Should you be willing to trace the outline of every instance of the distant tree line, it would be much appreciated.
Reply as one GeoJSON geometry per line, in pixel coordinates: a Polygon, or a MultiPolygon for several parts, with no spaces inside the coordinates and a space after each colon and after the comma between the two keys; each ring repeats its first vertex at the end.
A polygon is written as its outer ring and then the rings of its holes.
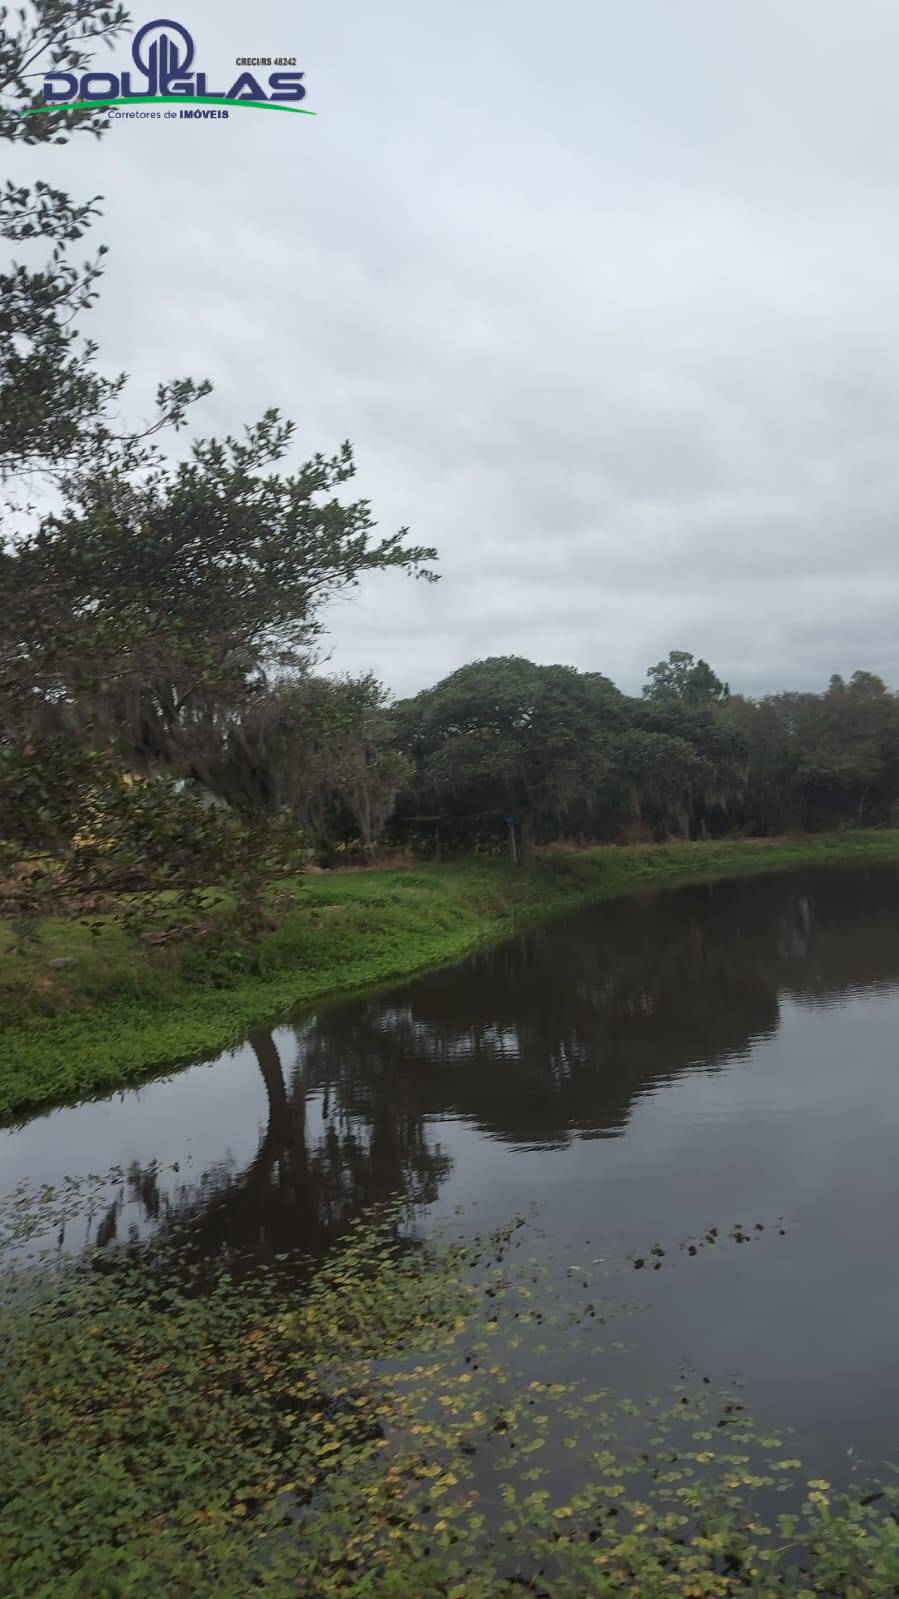
{"type": "Polygon", "coordinates": [[[594,840],[693,838],[740,833],[752,836],[887,822],[899,795],[899,701],[873,673],[856,672],[848,682],[834,675],[824,693],[781,693],[756,700],[733,694],[705,662],[683,651],[675,651],[649,670],[641,698],[623,695],[606,677],[564,666],[541,666],[515,656],[468,664],[432,688],[397,705],[393,713],[398,746],[415,764],[415,780],[400,793],[393,831],[401,832],[405,818],[432,817],[445,845],[499,840],[514,822],[523,845],[566,837],[594,840]]]}

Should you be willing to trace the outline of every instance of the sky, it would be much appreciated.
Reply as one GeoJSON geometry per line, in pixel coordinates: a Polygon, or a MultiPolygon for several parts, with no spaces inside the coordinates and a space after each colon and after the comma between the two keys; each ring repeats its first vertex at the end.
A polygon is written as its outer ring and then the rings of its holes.
{"type": "MultiPolygon", "coordinates": [[[[201,435],[237,430],[274,404],[298,423],[294,462],[351,438],[359,468],[355,491],[369,497],[383,533],[408,524],[415,542],[439,547],[440,584],[427,586],[395,573],[374,576],[328,612],[328,670],[372,670],[397,694],[416,692],[472,658],[514,653],[603,672],[636,693],[648,667],[674,647],[694,651],[742,693],[823,687],[831,673],[870,669],[899,687],[899,11],[894,0],[556,0],[301,2],[169,0],[214,88],[237,76],[238,55],[296,54],[316,118],[243,110],[213,123],[117,122],[103,139],[14,151],[16,171],[105,199],[94,238],[111,246],[99,304],[84,322],[110,369],[130,372],[128,419],[150,415],[157,381],[188,373],[214,382],[194,421],[201,435]]],[[[122,38],[97,66],[128,66],[131,40],[122,38]]],[[[155,18],[153,7],[132,10],[135,26],[155,18]]]]}

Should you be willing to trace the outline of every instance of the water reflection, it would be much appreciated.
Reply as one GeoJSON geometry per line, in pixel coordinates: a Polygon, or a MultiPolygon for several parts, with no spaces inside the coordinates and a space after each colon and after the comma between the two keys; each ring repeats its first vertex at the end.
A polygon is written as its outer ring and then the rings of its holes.
{"type": "MultiPolygon", "coordinates": [[[[63,1171],[78,1170],[78,1150],[90,1140],[93,1171],[119,1163],[125,1173],[103,1196],[87,1235],[100,1243],[161,1228],[180,1233],[198,1256],[252,1261],[296,1249],[321,1255],[361,1209],[398,1191],[422,1208],[436,1203],[450,1175],[461,1125],[467,1137],[546,1157],[588,1140],[619,1138],[629,1126],[636,1102],[689,1074],[717,1073],[777,1034],[784,1000],[815,1006],[899,982],[899,899],[895,867],[816,870],[644,895],[580,913],[388,993],[329,1006],[287,1028],[253,1035],[239,1060],[201,1072],[188,1126],[208,1114],[220,1145],[193,1162],[180,1160],[186,1123],[177,1108],[180,1079],[35,1120],[28,1129],[28,1179],[58,1183],[63,1171]],[[142,1108],[169,1104],[152,1155],[135,1151],[142,1108]],[[247,1070],[258,1084],[248,1101],[247,1070]],[[109,1158],[98,1161],[97,1135],[109,1158]]],[[[3,1134],[8,1155],[20,1133],[3,1134]]]]}
{"type": "Polygon", "coordinates": [[[325,1010],[299,1035],[297,1068],[311,1085],[327,1084],[349,1115],[367,1117],[388,1083],[392,1101],[403,1114],[420,1118],[463,1117],[485,1134],[515,1145],[550,1147],[567,1144],[573,1136],[615,1136],[626,1126],[634,1098],[688,1070],[715,1069],[775,1032],[784,995],[815,1001],[899,980],[899,920],[895,870],[807,873],[647,895],[582,913],[561,924],[534,931],[398,993],[325,1010]]]}

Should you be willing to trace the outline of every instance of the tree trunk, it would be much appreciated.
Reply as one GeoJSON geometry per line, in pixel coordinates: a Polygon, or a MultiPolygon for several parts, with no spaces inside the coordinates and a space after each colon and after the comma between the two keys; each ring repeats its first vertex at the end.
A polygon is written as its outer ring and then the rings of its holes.
{"type": "Polygon", "coordinates": [[[283,1143],[288,1142],[291,1118],[279,1054],[271,1033],[254,1032],[249,1035],[249,1043],[255,1055],[265,1084],[269,1113],[269,1135],[283,1143]]]}

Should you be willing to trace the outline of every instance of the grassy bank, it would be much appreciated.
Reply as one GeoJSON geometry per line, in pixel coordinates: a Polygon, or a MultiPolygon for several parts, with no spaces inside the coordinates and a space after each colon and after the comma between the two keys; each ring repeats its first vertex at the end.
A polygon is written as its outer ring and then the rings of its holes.
{"type": "Polygon", "coordinates": [[[116,923],[95,920],[95,931],[76,921],[47,922],[26,956],[14,954],[8,929],[0,929],[0,999],[6,1024],[0,1034],[0,1118],[138,1079],[154,1070],[214,1053],[236,1042],[246,1030],[282,1015],[304,1002],[409,974],[457,958],[483,940],[524,922],[639,889],[814,863],[899,859],[899,830],[796,839],[660,845],[550,853],[529,868],[516,870],[501,860],[472,860],[452,865],[313,876],[289,885],[280,926],[262,942],[256,971],[247,971],[238,952],[205,967],[195,952],[148,952],[133,943],[116,923]]]}

